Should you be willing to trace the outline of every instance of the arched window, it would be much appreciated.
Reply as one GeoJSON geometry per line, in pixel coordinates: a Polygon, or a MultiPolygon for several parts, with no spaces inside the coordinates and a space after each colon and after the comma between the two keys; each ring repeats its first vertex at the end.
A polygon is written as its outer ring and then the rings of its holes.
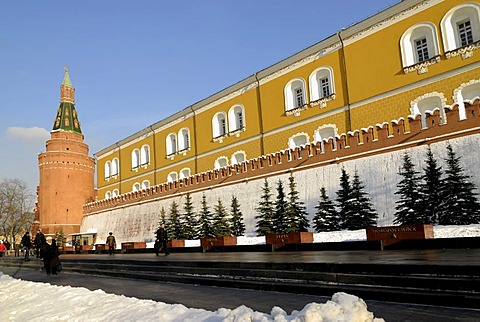
{"type": "Polygon", "coordinates": [[[213,138],[217,138],[226,135],[227,131],[226,116],[224,112],[219,112],[213,117],[212,122],[213,138]]]}
{"type": "Polygon", "coordinates": [[[306,103],[305,92],[305,81],[302,79],[295,79],[288,82],[284,89],[285,105],[285,110],[288,111],[298,108],[303,107],[306,103]]]}
{"type": "Polygon", "coordinates": [[[454,90],[453,101],[459,105],[459,119],[466,119],[465,102],[472,103],[475,99],[480,98],[480,79],[476,79],[463,84],[454,90]]]}
{"type": "Polygon", "coordinates": [[[132,169],[135,169],[139,167],[140,163],[140,150],[138,149],[134,149],[132,152],[131,157],[132,169]]]}
{"type": "Polygon", "coordinates": [[[290,149],[294,149],[296,147],[303,146],[309,143],[309,138],[308,134],[304,133],[298,133],[291,137],[288,141],[288,146],[290,149]]]}
{"type": "Polygon", "coordinates": [[[119,196],[119,190],[118,189],[114,189],[112,193],[112,198],[114,198],[118,196],[119,196]]]}
{"type": "Polygon", "coordinates": [[[167,182],[172,182],[177,181],[177,179],[178,177],[176,172],[172,172],[168,174],[167,178],[167,182]]]}
{"type": "Polygon", "coordinates": [[[166,147],[167,151],[166,152],[167,156],[174,154],[177,152],[177,138],[175,133],[171,133],[167,136],[166,141],[166,147]]]}
{"type": "Polygon", "coordinates": [[[189,168],[185,168],[180,171],[180,179],[182,179],[190,177],[190,170],[189,168]]]}
{"type": "Polygon", "coordinates": [[[320,67],[313,72],[309,77],[310,91],[310,100],[313,102],[317,100],[326,98],[334,94],[333,72],[331,67],[320,67]]]}
{"type": "Polygon", "coordinates": [[[190,147],[190,138],[189,131],[187,128],[183,128],[179,131],[178,136],[178,143],[179,151],[181,151],[188,150],[190,147]]]}
{"type": "Polygon", "coordinates": [[[432,113],[436,109],[440,110],[441,124],[446,122],[444,108],[446,101],[442,93],[433,92],[424,95],[411,102],[411,114],[414,116],[421,114],[421,118],[422,128],[427,128],[428,126],[426,118],[426,113],[432,113]]]}
{"type": "Polygon", "coordinates": [[[108,190],[105,194],[105,199],[110,199],[112,196],[111,192],[109,191],[108,190]]]}
{"type": "Polygon", "coordinates": [[[241,163],[245,161],[246,159],[246,155],[244,151],[239,151],[235,153],[234,153],[231,158],[231,163],[232,165],[241,163]]]}
{"type": "Polygon", "coordinates": [[[138,183],[135,183],[132,187],[132,191],[134,192],[139,191],[141,190],[141,186],[140,183],[136,182],[138,183]]]}
{"type": "Polygon", "coordinates": [[[467,46],[480,40],[480,3],[467,2],[459,5],[447,12],[440,23],[444,45],[445,53],[462,47],[467,46]]]}
{"type": "Polygon", "coordinates": [[[436,27],[431,23],[421,23],[411,27],[405,32],[401,38],[400,44],[401,50],[403,67],[407,67],[413,65],[426,61],[433,58],[439,54],[438,41],[436,27]]]}
{"type": "Polygon", "coordinates": [[[231,107],[228,113],[229,127],[230,132],[232,132],[243,129],[245,126],[244,111],[244,107],[241,105],[236,105],[232,107],[231,107]]]}
{"type": "Polygon", "coordinates": [[[227,157],[223,156],[218,158],[217,159],[214,164],[214,169],[220,169],[228,166],[228,161],[227,157]]]}
{"type": "Polygon", "coordinates": [[[318,128],[314,133],[314,138],[315,142],[321,142],[321,148],[322,152],[324,152],[324,148],[325,142],[331,138],[333,138],[334,149],[336,149],[336,140],[334,139],[337,133],[337,129],[336,129],[335,125],[325,125],[323,126],[318,128]]]}
{"type": "Polygon", "coordinates": [[[112,165],[111,172],[112,176],[114,176],[118,175],[119,171],[119,160],[118,158],[114,158],[112,161],[112,165]]]}
{"type": "Polygon", "coordinates": [[[142,180],[142,184],[141,186],[142,190],[147,189],[150,187],[150,183],[149,180],[144,180],[143,182],[142,180]]]}
{"type": "Polygon", "coordinates": [[[141,163],[141,165],[148,165],[150,162],[150,149],[148,145],[143,145],[141,149],[140,159],[141,163]]]}
{"type": "Polygon", "coordinates": [[[104,169],[105,173],[104,175],[105,179],[110,178],[110,177],[112,174],[112,166],[111,161],[107,161],[105,164],[105,165],[104,169]]]}

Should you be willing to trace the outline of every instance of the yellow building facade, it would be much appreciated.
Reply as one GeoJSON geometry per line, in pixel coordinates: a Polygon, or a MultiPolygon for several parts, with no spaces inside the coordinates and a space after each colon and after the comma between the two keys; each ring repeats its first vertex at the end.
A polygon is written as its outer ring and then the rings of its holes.
{"type": "MultiPolygon", "coordinates": [[[[181,110],[177,113],[146,128],[96,153],[98,199],[109,199],[125,193],[142,190],[158,184],[175,181],[208,171],[310,143],[323,142],[329,138],[353,131],[415,115],[421,115],[423,123],[427,112],[457,103],[460,109],[460,118],[464,117],[462,103],[480,96],[480,3],[475,1],[445,0],[405,0],[348,28],[342,30],[302,51],[250,76],[227,88],[181,110]]],[[[449,122],[443,113],[440,122],[449,122]]]]}

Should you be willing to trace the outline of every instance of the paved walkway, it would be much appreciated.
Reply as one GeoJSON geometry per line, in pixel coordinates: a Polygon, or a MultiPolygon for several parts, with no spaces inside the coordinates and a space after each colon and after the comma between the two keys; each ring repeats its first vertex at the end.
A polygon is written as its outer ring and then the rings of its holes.
{"type": "MultiPolygon", "coordinates": [[[[62,273],[57,276],[48,276],[41,270],[42,262],[36,258],[32,260],[38,264],[38,269],[25,269],[2,267],[1,260],[14,260],[14,258],[0,259],[0,270],[13,277],[31,281],[46,282],[57,285],[84,287],[92,290],[101,289],[105,292],[168,303],[181,303],[188,307],[205,309],[213,311],[219,308],[235,308],[241,305],[246,305],[254,310],[269,313],[274,306],[279,306],[289,313],[293,310],[300,310],[307,304],[312,302],[323,303],[330,299],[329,297],[273,292],[170,283],[68,273],[62,273]]],[[[276,252],[268,253],[174,253],[169,256],[157,256],[150,254],[82,255],[62,255],[62,258],[94,258],[98,260],[111,260],[178,261],[255,261],[284,262],[289,261],[359,263],[403,263],[465,265],[480,265],[480,250],[455,249],[451,250],[377,251],[276,252]]],[[[387,302],[387,298],[385,302],[367,300],[368,309],[377,317],[383,318],[387,321],[480,321],[480,310],[450,308],[387,302]]]]}

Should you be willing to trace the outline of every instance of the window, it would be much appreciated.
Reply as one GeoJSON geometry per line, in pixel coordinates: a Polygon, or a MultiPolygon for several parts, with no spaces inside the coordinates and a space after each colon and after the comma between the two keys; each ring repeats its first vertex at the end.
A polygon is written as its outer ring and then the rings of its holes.
{"type": "Polygon", "coordinates": [[[112,166],[111,161],[107,161],[105,164],[104,171],[105,171],[104,176],[105,179],[110,178],[111,174],[112,174],[111,171],[112,166]]]}
{"type": "Polygon", "coordinates": [[[438,42],[436,28],[432,23],[422,23],[410,27],[402,36],[400,43],[402,58],[402,63],[404,68],[420,63],[433,58],[439,55],[438,42]]]}
{"type": "MultiPolygon", "coordinates": [[[[309,77],[310,91],[310,95],[311,105],[316,105],[316,101],[323,99],[324,100],[327,98],[334,99],[333,75],[333,71],[331,67],[320,67],[313,72],[309,77]]],[[[320,107],[325,107],[326,105],[324,102],[320,107]]],[[[320,102],[317,103],[320,104],[320,102]]]]}
{"type": "Polygon", "coordinates": [[[214,117],[212,121],[213,137],[214,138],[225,136],[227,132],[226,121],[226,116],[224,112],[218,112],[214,117]]]}
{"type": "Polygon", "coordinates": [[[461,46],[466,46],[472,43],[473,43],[473,37],[471,25],[470,20],[465,21],[457,24],[459,37],[461,42],[461,46]]]}
{"type": "Polygon", "coordinates": [[[309,136],[305,133],[298,133],[291,137],[288,141],[288,146],[290,149],[294,149],[296,147],[303,146],[309,143],[309,136]]]}
{"type": "Polygon", "coordinates": [[[149,180],[145,180],[143,181],[142,182],[142,190],[147,189],[150,187],[150,183],[149,180]]]}
{"type": "Polygon", "coordinates": [[[190,170],[189,168],[185,168],[180,171],[180,179],[182,179],[190,177],[190,170]]]}
{"type": "Polygon", "coordinates": [[[131,159],[132,157],[132,169],[137,169],[139,167],[140,163],[140,150],[136,149],[135,148],[132,152],[131,159]]]}
{"type": "Polygon", "coordinates": [[[229,122],[229,128],[230,132],[234,132],[242,129],[245,127],[244,116],[244,107],[241,105],[236,105],[231,108],[230,109],[228,114],[229,122]]]}
{"type": "Polygon", "coordinates": [[[456,6],[447,12],[440,23],[444,45],[444,49],[447,54],[447,58],[451,58],[448,52],[450,52],[462,47],[467,46],[480,40],[480,3],[467,2],[456,6]]]}
{"type": "Polygon", "coordinates": [[[442,93],[433,92],[424,95],[411,102],[411,114],[414,116],[421,114],[421,118],[422,128],[427,128],[428,126],[426,118],[427,113],[432,113],[435,109],[439,109],[441,119],[441,123],[445,123],[446,119],[445,118],[445,113],[443,107],[446,103],[446,99],[444,97],[442,93]]]}
{"type": "Polygon", "coordinates": [[[172,133],[168,135],[166,141],[166,152],[167,156],[174,154],[177,152],[177,138],[175,133],[172,133]]]}
{"type": "Polygon", "coordinates": [[[140,157],[141,165],[148,165],[150,162],[150,150],[148,145],[144,145],[143,147],[142,145],[140,157]]]}
{"type": "Polygon", "coordinates": [[[168,174],[167,178],[167,182],[172,182],[177,181],[177,177],[178,177],[176,172],[170,172],[172,173],[168,174]]]}
{"type": "Polygon", "coordinates": [[[246,159],[245,153],[244,151],[241,151],[237,152],[232,155],[231,162],[232,165],[241,163],[245,161],[246,159]]]}
{"type": "Polygon", "coordinates": [[[119,160],[118,158],[114,158],[112,161],[111,175],[114,176],[118,175],[119,171],[119,160]]]}
{"type": "Polygon", "coordinates": [[[336,142],[335,138],[337,131],[336,126],[334,125],[329,124],[318,128],[314,133],[314,138],[315,142],[321,142],[321,151],[324,152],[324,148],[325,144],[330,138],[333,138],[333,148],[336,149],[336,142]]]}
{"type": "Polygon", "coordinates": [[[422,62],[428,59],[429,58],[427,42],[426,38],[421,38],[423,39],[415,40],[415,45],[417,57],[417,62],[422,62]]]}
{"type": "Polygon", "coordinates": [[[219,169],[224,168],[228,166],[228,161],[227,157],[222,156],[217,159],[214,164],[214,169],[219,169]]]}
{"type": "Polygon", "coordinates": [[[133,192],[140,191],[141,189],[140,183],[136,182],[138,183],[136,183],[132,186],[132,190],[133,192]]]}
{"type": "Polygon", "coordinates": [[[294,79],[287,84],[284,89],[285,105],[285,110],[288,111],[298,108],[303,108],[306,102],[305,97],[305,81],[302,79],[294,79]]]}
{"type": "Polygon", "coordinates": [[[114,189],[112,193],[112,197],[114,198],[118,196],[119,196],[119,190],[118,189],[114,189]]]}
{"type": "Polygon", "coordinates": [[[112,196],[111,192],[109,191],[108,190],[105,194],[105,199],[110,199],[112,196]]]}
{"type": "Polygon", "coordinates": [[[179,151],[182,151],[187,150],[190,148],[190,144],[189,131],[187,128],[184,128],[180,130],[178,134],[178,141],[179,151]]]}

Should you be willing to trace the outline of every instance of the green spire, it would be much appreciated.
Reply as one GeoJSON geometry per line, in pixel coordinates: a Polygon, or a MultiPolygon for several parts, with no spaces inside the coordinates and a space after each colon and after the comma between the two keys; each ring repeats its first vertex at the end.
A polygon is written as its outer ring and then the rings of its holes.
{"type": "Polygon", "coordinates": [[[64,69],[65,71],[64,79],[63,80],[62,85],[66,86],[73,87],[73,86],[70,79],[68,71],[68,69],[65,65],[64,69]]]}
{"type": "Polygon", "coordinates": [[[69,76],[68,70],[65,66],[65,73],[63,81],[60,87],[61,96],[60,103],[54,123],[52,131],[59,131],[74,132],[80,134],[82,134],[78,117],[75,107],[74,102],[74,93],[75,91],[69,76]]]}

